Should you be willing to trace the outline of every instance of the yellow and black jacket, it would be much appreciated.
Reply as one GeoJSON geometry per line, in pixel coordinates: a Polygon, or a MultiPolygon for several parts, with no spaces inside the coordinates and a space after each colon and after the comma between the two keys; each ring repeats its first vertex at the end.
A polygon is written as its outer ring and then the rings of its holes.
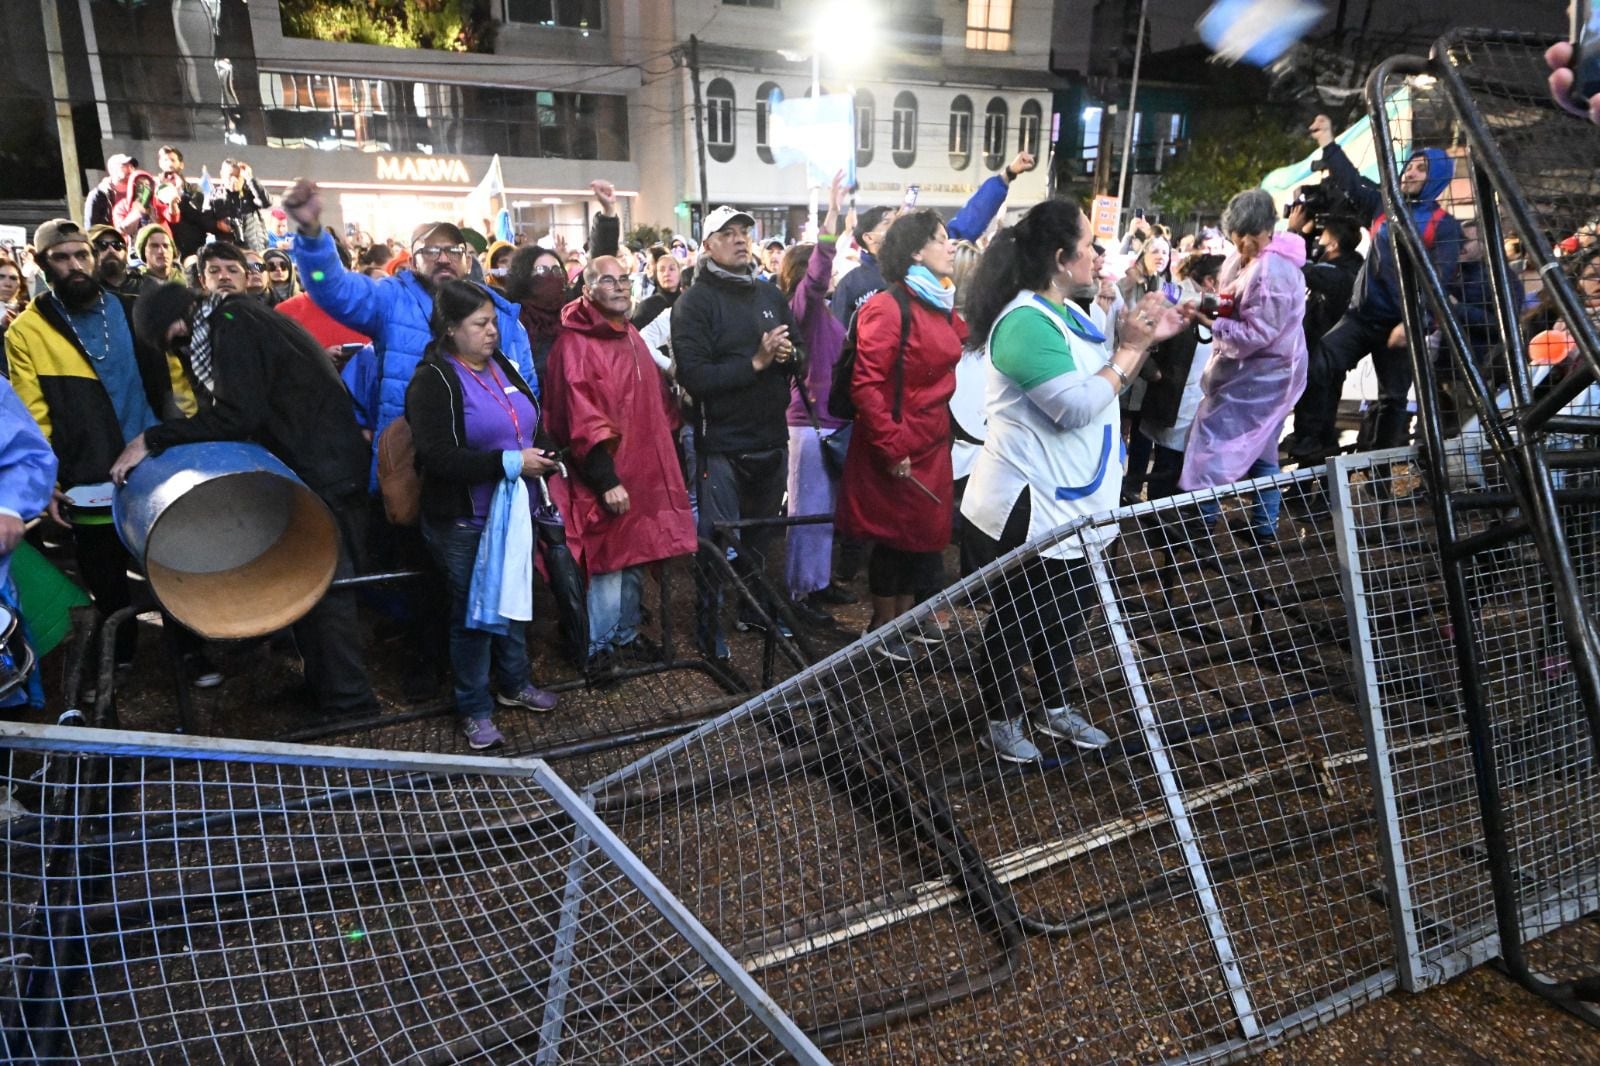
{"type": "MultiPolygon", "coordinates": [[[[47,291],[34,299],[5,332],[5,346],[10,382],[46,436],[59,460],[59,483],[65,486],[109,481],[109,468],[125,445],[114,407],[90,360],[53,297],[47,291]]],[[[147,400],[158,419],[177,415],[180,396],[192,396],[192,389],[180,365],[135,339],[135,357],[147,400]]],[[[133,297],[118,295],[119,302],[131,325],[133,297]]]]}

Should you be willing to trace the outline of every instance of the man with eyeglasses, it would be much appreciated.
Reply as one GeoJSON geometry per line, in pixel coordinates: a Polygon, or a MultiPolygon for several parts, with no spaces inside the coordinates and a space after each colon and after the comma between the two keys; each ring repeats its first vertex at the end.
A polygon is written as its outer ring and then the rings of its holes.
{"type": "Polygon", "coordinates": [[[261,253],[254,250],[245,250],[246,268],[245,291],[248,295],[265,302],[268,290],[267,280],[265,274],[265,262],[261,253]]]}
{"type": "Polygon", "coordinates": [[[631,298],[630,281],[622,261],[607,255],[591,260],[584,270],[583,296],[562,309],[562,330],[547,359],[546,424],[555,443],[570,449],[578,476],[570,481],[573,503],[565,509],[568,537],[588,576],[589,659],[592,665],[637,648],[644,569],[649,564],[696,550],[695,526],[673,441],[676,406],[646,344],[627,319],[631,298]]]}
{"type": "MultiPolygon", "coordinates": [[[[700,536],[736,547],[738,567],[760,569],[762,550],[773,534],[771,526],[754,526],[732,536],[716,529],[720,522],[777,517],[787,485],[788,411],[792,375],[799,360],[794,338],[799,333],[789,303],[775,286],[756,277],[750,232],[755,218],[732,207],[723,205],[707,216],[696,284],[673,304],[671,339],[678,383],[695,399],[697,466],[696,478],[700,536]]],[[[708,558],[699,568],[698,636],[702,652],[718,660],[729,657],[720,622],[721,591],[708,558]]],[[[740,629],[756,628],[760,621],[744,615],[740,629]]]]}
{"type": "Polygon", "coordinates": [[[128,268],[128,252],[126,240],[121,233],[110,225],[95,225],[88,230],[88,235],[95,259],[94,278],[105,291],[136,297],[141,292],[143,277],[142,271],[128,268]]]}
{"type": "MultiPolygon", "coordinates": [[[[49,286],[13,322],[4,337],[11,384],[52,446],[59,463],[58,484],[63,488],[108,483],[112,464],[127,443],[161,419],[179,414],[178,394],[193,398],[182,370],[136,339],[131,328],[133,297],[107,291],[97,279],[96,252],[86,231],[67,218],[45,221],[35,232],[33,252],[49,286]]],[[[132,563],[107,515],[71,511],[59,490],[48,508],[52,519],[73,531],[79,572],[101,613],[107,615],[131,603],[126,572],[132,563]]],[[[117,631],[116,663],[131,665],[139,628],[130,624],[117,631]]]]}

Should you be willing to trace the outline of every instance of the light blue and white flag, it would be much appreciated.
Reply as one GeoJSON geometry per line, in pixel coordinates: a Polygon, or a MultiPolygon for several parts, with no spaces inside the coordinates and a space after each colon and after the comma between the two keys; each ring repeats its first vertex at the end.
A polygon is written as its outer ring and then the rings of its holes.
{"type": "Polygon", "coordinates": [[[808,185],[827,187],[837,171],[844,170],[847,187],[855,183],[855,114],[852,95],[830,94],[815,98],[801,98],[773,101],[769,113],[768,142],[776,164],[782,166],[799,163],[807,165],[808,185]]]}
{"type": "Polygon", "coordinates": [[[1230,63],[1242,62],[1263,67],[1272,64],[1292,47],[1321,20],[1328,9],[1312,0],[1218,0],[1198,20],[1196,27],[1202,42],[1212,49],[1217,59],[1230,63]]]}

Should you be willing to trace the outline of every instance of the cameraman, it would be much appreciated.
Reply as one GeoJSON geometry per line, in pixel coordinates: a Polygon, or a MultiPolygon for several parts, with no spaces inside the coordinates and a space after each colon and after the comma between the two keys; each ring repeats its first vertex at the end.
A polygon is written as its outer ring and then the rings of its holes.
{"type": "MultiPolygon", "coordinates": [[[[1304,417],[1297,410],[1294,459],[1304,465],[1317,463],[1337,450],[1336,412],[1345,375],[1366,355],[1372,356],[1381,392],[1375,411],[1371,446],[1386,447],[1405,443],[1409,435],[1407,396],[1412,383],[1412,368],[1406,340],[1397,281],[1397,262],[1379,186],[1362,177],[1334,139],[1329,117],[1318,114],[1309,131],[1322,149],[1327,178],[1364,216],[1372,218],[1372,249],[1357,277],[1353,303],[1314,351],[1308,370],[1304,417]]],[[[1438,202],[1454,176],[1454,163],[1443,150],[1415,149],[1404,164],[1399,182],[1411,215],[1441,283],[1448,290],[1455,282],[1463,239],[1460,224],[1438,202]]]]}
{"type": "MultiPolygon", "coordinates": [[[[1363,260],[1358,250],[1361,236],[1360,228],[1353,219],[1341,214],[1325,218],[1315,238],[1315,258],[1302,269],[1307,288],[1307,303],[1304,325],[1305,337],[1312,364],[1316,363],[1318,350],[1323,338],[1347,311],[1363,260]]],[[[1306,450],[1299,447],[1303,439],[1301,427],[1318,416],[1313,412],[1323,401],[1308,388],[1296,405],[1294,418],[1295,432],[1284,444],[1284,451],[1297,456],[1314,450],[1321,442],[1309,441],[1306,450]]],[[[1297,220],[1305,226],[1303,206],[1298,202],[1289,215],[1289,228],[1295,232],[1297,220]]]]}

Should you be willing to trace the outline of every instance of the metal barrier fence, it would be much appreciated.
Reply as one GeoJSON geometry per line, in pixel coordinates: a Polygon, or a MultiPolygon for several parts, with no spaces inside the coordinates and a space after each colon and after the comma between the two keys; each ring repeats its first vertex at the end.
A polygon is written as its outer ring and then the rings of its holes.
{"type": "MultiPolygon", "coordinates": [[[[1338,457],[1330,476],[1350,589],[1348,600],[1361,703],[1370,724],[1373,778],[1387,854],[1385,863],[1401,982],[1408,990],[1422,990],[1499,954],[1499,944],[1469,742],[1433,520],[1414,448],[1338,457]]],[[[1531,940],[1600,908],[1600,780],[1548,585],[1532,547],[1517,545],[1475,562],[1470,574],[1495,736],[1494,752],[1507,815],[1508,839],[1523,890],[1522,929],[1531,940]]],[[[1563,509],[1579,567],[1593,581],[1600,558],[1595,535],[1596,508],[1593,504],[1563,509]]],[[[1455,467],[1493,476],[1494,465],[1458,442],[1455,467]]]]}
{"type": "Polygon", "coordinates": [[[68,1062],[727,1062],[824,1061],[730,958],[543,762],[413,755],[1,724],[6,794],[0,997],[7,1061],[68,1062]]]}

